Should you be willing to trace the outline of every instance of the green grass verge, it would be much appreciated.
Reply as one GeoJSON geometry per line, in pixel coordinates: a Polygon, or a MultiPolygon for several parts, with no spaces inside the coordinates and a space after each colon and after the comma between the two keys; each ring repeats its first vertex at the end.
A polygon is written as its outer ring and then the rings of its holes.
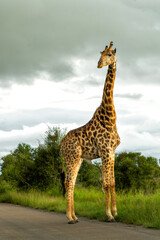
{"type": "MultiPolygon", "coordinates": [[[[132,223],[138,225],[142,225],[148,227],[156,228],[160,228],[160,191],[155,193],[146,195],[141,193],[132,194],[134,193],[123,194],[125,193],[120,193],[116,195],[117,202],[118,216],[116,217],[117,221],[128,223],[132,223]]],[[[63,197],[59,196],[50,196],[46,193],[43,193],[35,191],[27,192],[16,192],[0,193],[0,202],[5,202],[27,206],[39,209],[44,209],[49,211],[53,211],[65,213],[66,209],[66,201],[63,197]]],[[[75,189],[75,210],[77,215],[87,217],[91,219],[97,219],[103,221],[107,220],[105,213],[105,198],[103,192],[93,189],[79,188],[81,189],[75,189]]]]}

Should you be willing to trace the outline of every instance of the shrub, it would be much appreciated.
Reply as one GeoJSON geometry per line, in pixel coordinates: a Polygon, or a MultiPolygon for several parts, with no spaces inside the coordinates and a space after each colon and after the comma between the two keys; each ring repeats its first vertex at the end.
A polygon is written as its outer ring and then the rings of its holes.
{"type": "Polygon", "coordinates": [[[15,189],[10,183],[5,181],[6,180],[2,180],[1,182],[0,180],[0,194],[7,193],[13,191],[15,189]]]}

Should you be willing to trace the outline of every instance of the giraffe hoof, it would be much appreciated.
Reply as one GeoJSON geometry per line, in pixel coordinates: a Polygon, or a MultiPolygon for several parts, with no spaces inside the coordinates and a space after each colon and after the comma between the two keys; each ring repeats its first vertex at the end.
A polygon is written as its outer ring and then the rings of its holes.
{"type": "Polygon", "coordinates": [[[73,220],[72,220],[67,223],[69,224],[73,224],[77,223],[73,220]]]}
{"type": "Polygon", "coordinates": [[[80,221],[77,219],[76,218],[75,223],[78,223],[80,221]]]}
{"type": "Polygon", "coordinates": [[[116,222],[116,221],[113,217],[112,219],[108,219],[108,222],[116,222]]]}

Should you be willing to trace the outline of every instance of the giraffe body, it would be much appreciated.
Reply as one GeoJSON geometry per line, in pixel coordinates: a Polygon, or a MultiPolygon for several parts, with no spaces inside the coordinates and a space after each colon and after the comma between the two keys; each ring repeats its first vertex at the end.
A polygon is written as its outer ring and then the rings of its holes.
{"type": "Polygon", "coordinates": [[[61,144],[61,152],[65,159],[66,171],[65,184],[67,200],[67,216],[70,224],[79,221],[75,215],[74,210],[74,201],[73,197],[75,181],[80,167],[83,160],[82,159],[90,160],[98,158],[101,158],[102,162],[102,167],[103,189],[105,193],[106,201],[106,213],[110,221],[114,221],[113,215],[117,215],[115,196],[115,189],[114,168],[115,148],[120,144],[120,139],[117,131],[116,122],[116,114],[113,102],[113,90],[116,71],[116,65],[115,50],[112,50],[113,43],[111,41],[109,49],[108,47],[103,51],[100,59],[98,63],[98,67],[100,68],[103,66],[109,65],[108,71],[104,87],[102,101],[100,105],[96,110],[91,120],[85,125],[76,129],[70,131],[62,141],[61,144]],[[111,196],[111,212],[110,207],[109,192],[111,196]]]}

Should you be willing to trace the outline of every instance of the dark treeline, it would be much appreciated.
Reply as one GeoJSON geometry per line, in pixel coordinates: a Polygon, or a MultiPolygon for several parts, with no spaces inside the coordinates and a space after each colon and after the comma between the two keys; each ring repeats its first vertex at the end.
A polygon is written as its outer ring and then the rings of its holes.
{"type": "MultiPolygon", "coordinates": [[[[18,147],[12,152],[2,158],[0,181],[0,190],[1,192],[8,188],[19,190],[38,189],[36,190],[47,191],[53,189],[62,189],[61,182],[61,161],[59,151],[60,153],[60,142],[64,135],[59,128],[49,128],[45,135],[44,143],[39,145],[37,148],[33,148],[29,145],[24,143],[18,145],[18,147]]],[[[139,153],[129,152],[131,153],[124,152],[116,155],[115,166],[116,189],[119,190],[132,191],[136,190],[153,191],[160,187],[160,167],[158,166],[157,159],[150,157],[144,157],[139,153]]],[[[84,160],[79,172],[77,180],[77,184],[87,187],[102,187],[101,163],[89,163],[84,160]]]]}

